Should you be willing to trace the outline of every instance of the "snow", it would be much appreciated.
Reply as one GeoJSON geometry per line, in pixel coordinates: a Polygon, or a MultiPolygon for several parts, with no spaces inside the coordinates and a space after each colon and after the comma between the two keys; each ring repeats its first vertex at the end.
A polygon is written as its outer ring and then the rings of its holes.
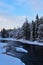
{"type": "Polygon", "coordinates": [[[15,47],[16,49],[16,51],[28,53],[28,51],[20,47],[15,47]]]}
{"type": "Polygon", "coordinates": [[[24,43],[25,44],[29,44],[36,45],[43,46],[43,42],[33,41],[29,41],[24,39],[20,39],[17,41],[24,43]]]}
{"type": "MultiPolygon", "coordinates": [[[[8,43],[4,43],[0,42],[0,65],[25,65],[20,59],[6,55],[2,54],[2,52],[6,50],[7,49],[5,49],[2,47],[8,43]]],[[[0,40],[9,40],[23,42],[21,43],[27,44],[38,45],[43,46],[43,41],[42,43],[40,42],[35,41],[33,42],[34,41],[29,41],[24,39],[20,39],[10,38],[0,38],[0,40]]],[[[28,53],[27,52],[27,50],[23,49],[25,48],[19,47],[15,47],[17,51],[24,52],[28,53]]]]}
{"type": "Polygon", "coordinates": [[[20,61],[20,59],[13,57],[2,54],[3,51],[5,51],[5,49],[3,49],[3,46],[7,44],[5,44],[0,42],[0,65],[26,65],[20,61]]]}
{"type": "Polygon", "coordinates": [[[14,41],[12,40],[16,41],[16,38],[0,38],[0,40],[11,40],[14,41]]]}
{"type": "Polygon", "coordinates": [[[9,40],[13,41],[17,41],[21,42],[25,44],[29,44],[36,45],[43,46],[43,42],[34,41],[30,41],[28,40],[22,39],[10,38],[0,38],[0,40],[6,40],[11,41],[9,40]]]}

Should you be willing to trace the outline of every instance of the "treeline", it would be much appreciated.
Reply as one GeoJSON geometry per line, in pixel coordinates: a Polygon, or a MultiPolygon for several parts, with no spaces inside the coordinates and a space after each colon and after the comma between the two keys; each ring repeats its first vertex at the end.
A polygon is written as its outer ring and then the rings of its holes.
{"type": "Polygon", "coordinates": [[[33,41],[38,40],[43,38],[43,17],[39,18],[38,14],[37,13],[35,21],[32,21],[30,24],[27,18],[26,19],[24,23],[21,28],[15,29],[17,28],[7,30],[3,28],[1,31],[1,37],[5,37],[5,38],[9,37],[12,38],[10,37],[20,39],[22,38],[28,40],[32,40],[33,41]]]}

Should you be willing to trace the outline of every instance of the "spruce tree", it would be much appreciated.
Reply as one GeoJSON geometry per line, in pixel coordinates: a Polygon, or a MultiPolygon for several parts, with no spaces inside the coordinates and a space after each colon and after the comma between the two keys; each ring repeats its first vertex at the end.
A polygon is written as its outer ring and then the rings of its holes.
{"type": "Polygon", "coordinates": [[[29,38],[30,40],[30,24],[28,22],[27,17],[26,20],[22,27],[23,33],[23,37],[28,40],[29,38]]]}
{"type": "Polygon", "coordinates": [[[8,33],[4,27],[1,32],[1,36],[4,38],[8,37],[9,36],[8,33]]]}

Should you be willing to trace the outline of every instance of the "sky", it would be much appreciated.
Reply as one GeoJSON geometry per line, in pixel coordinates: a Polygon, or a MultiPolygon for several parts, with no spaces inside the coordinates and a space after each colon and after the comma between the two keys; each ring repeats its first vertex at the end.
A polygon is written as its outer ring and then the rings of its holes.
{"type": "Polygon", "coordinates": [[[21,27],[24,22],[25,22],[25,18],[27,17],[29,22],[30,22],[35,19],[37,13],[40,17],[43,16],[43,0],[0,0],[0,30],[4,28],[7,29],[11,28],[12,29],[16,27],[16,28],[21,27]]]}

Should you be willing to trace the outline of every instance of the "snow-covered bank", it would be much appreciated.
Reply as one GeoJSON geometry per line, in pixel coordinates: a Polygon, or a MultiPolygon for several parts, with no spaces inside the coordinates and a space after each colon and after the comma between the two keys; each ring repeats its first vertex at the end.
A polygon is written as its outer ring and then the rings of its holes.
{"type": "Polygon", "coordinates": [[[7,44],[0,43],[0,65],[26,65],[20,61],[20,59],[13,57],[2,54],[3,51],[5,51],[5,49],[3,49],[3,46],[7,44]]]}
{"type": "Polygon", "coordinates": [[[4,40],[11,41],[16,41],[21,42],[25,44],[29,44],[36,45],[43,46],[43,42],[33,41],[29,41],[24,39],[20,39],[10,38],[0,38],[0,40],[4,40]]]}
{"type": "Polygon", "coordinates": [[[10,41],[16,41],[18,39],[14,38],[0,38],[0,40],[10,40],[8,41],[12,40],[10,41]]]}
{"type": "Polygon", "coordinates": [[[29,44],[36,45],[43,46],[43,42],[34,41],[30,41],[23,39],[18,39],[20,40],[16,40],[25,44],[29,44]]]}

